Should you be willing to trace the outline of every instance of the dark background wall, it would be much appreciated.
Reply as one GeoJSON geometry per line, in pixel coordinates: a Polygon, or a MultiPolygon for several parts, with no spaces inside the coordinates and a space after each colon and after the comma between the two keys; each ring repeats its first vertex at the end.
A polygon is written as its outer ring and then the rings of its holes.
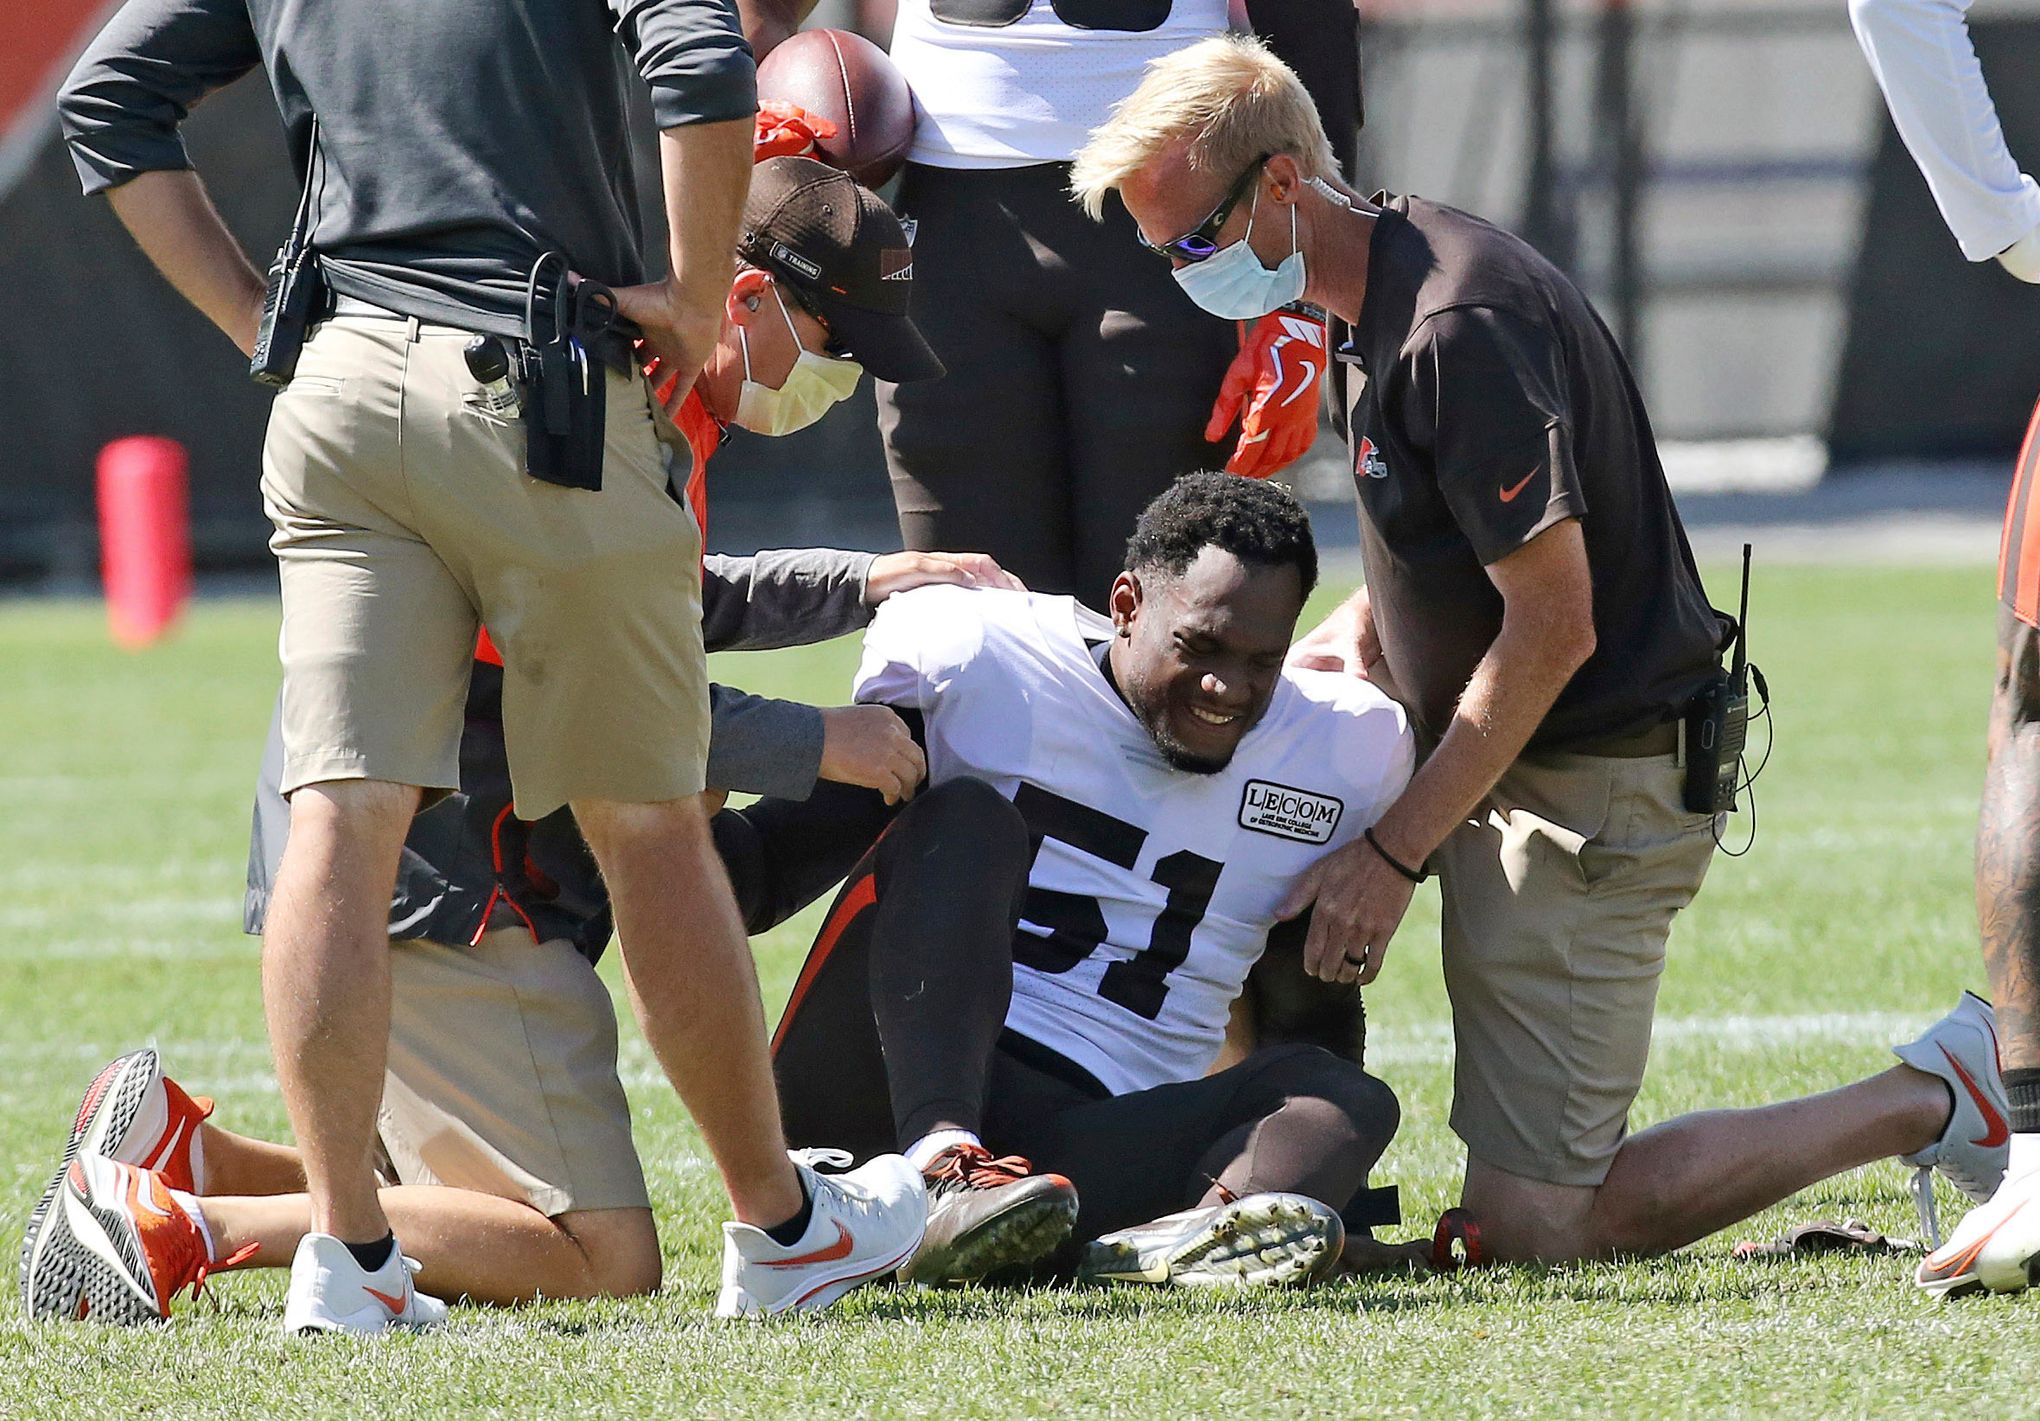
{"type": "MultiPolygon", "coordinates": [[[[0,198],[0,580],[86,586],[96,569],[91,469],[100,446],[127,433],[162,433],[181,439],[191,453],[195,545],[202,567],[263,567],[266,531],[256,487],[267,394],[247,380],[238,354],[153,273],[100,200],[83,200],[51,117],[26,175],[0,198]]],[[[1824,289],[1847,288],[1847,316],[1823,346],[1842,349],[1834,393],[1802,427],[1825,428],[1840,474],[1854,462],[1914,458],[2009,458],[2040,383],[2040,340],[2033,339],[2033,302],[1994,267],[1963,264],[1873,94],[1861,93],[1860,121],[1880,134],[1867,169],[1849,181],[1864,194],[1859,260],[1838,262],[1824,289]]],[[[824,541],[869,543],[889,536],[885,479],[868,384],[845,410],[808,433],[779,441],[737,437],[717,462],[712,498],[715,542],[728,548],[824,541]]],[[[1370,171],[1387,181],[1479,207],[1508,222],[1520,214],[1442,180],[1432,108],[1464,102],[1466,86],[1488,70],[1468,57],[1475,39],[1506,60],[1520,44],[1507,6],[1477,35],[1420,19],[1370,29],[1370,171]],[[1421,62],[1411,44],[1427,35],[1439,52],[1421,62]]],[[[203,103],[186,128],[190,148],[228,222],[262,263],[286,229],[295,195],[270,94],[253,75],[203,103]]],[[[2040,25],[2029,18],[1976,23],[1974,31],[2017,154],[2040,154],[2040,87],[2020,80],[2040,70],[2040,25]]],[[[1646,365],[1661,426],[1677,429],[1680,404],[1704,403],[1710,432],[1733,433],[1738,405],[1711,374],[1671,363],[1682,347],[1725,339],[1710,327],[1666,327],[1646,365]]],[[[1703,218],[1724,206],[1708,187],[1690,195],[1666,186],[1650,197],[1658,241],[1678,237],[1695,202],[1703,218]]],[[[1822,64],[1866,91],[1861,61],[1845,31],[1822,38],[1822,64]]],[[[1718,86],[1685,85],[1678,92],[1720,121],[1738,101],[1718,86]]],[[[1769,298],[1755,290],[1735,299],[1686,296],[1733,314],[1769,298]]],[[[1667,97],[1656,60],[1638,65],[1650,102],[1667,97]]],[[[1768,259],[1760,240],[1735,248],[1742,269],[1768,259]]],[[[638,154],[644,192],[656,193],[647,140],[638,154]]],[[[1520,186],[1521,166],[1503,156],[1497,181],[1520,186]]],[[[1592,252],[1582,255],[1582,277],[1595,290],[1592,252]]],[[[663,246],[657,214],[649,214],[651,247],[663,246]]],[[[1828,30],[1841,24],[1838,7],[1817,16],[1828,30]]],[[[1565,94],[1586,92],[1568,70],[1565,94]]],[[[1837,125],[1867,135],[1854,117],[1837,125]]]]}
{"type": "MultiPolygon", "coordinates": [[[[1994,263],[1971,264],[1949,259],[1954,247],[1915,165],[1887,120],[1871,173],[1861,249],[1851,287],[1847,333],[1829,437],[1831,459],[1838,464],[1875,460],[1995,458],[2015,453],[2040,386],[2040,300],[2022,290],[1994,263]]],[[[1971,28],[1987,74],[2017,79],[1994,84],[1993,93],[2014,155],[2040,155],[2040,25],[2028,20],[1972,23],[1971,28]]]]}
{"type": "MultiPolygon", "coordinates": [[[[0,202],[0,581],[28,579],[78,585],[95,575],[97,555],[92,473],[97,452],[109,440],[137,433],[171,434],[190,452],[194,554],[203,568],[261,566],[268,530],[258,496],[259,455],[270,395],[249,380],[240,354],[158,276],[128,238],[103,199],[84,199],[53,122],[27,174],[0,202]]],[[[883,534],[887,495],[868,380],[848,411],[801,435],[774,441],[737,436],[716,463],[714,498],[723,545],[809,542],[848,525],[883,534]]],[[[297,194],[271,95],[258,73],[208,98],[185,126],[188,147],[227,223],[261,266],[286,234],[297,194]]],[[[649,138],[635,155],[643,193],[658,193],[649,138]]],[[[644,214],[649,251],[663,251],[663,217],[655,209],[644,214]]],[[[648,111],[637,128],[652,132],[648,111]]]]}

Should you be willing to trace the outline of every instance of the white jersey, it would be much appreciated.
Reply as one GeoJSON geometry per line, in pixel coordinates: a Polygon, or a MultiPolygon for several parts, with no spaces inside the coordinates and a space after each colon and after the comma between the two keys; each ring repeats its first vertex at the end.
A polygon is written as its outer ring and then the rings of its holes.
{"type": "Polygon", "coordinates": [[[1071,160],[1114,105],[1134,91],[1148,62],[1227,29],[1227,0],[900,0],[889,53],[915,93],[917,129],[909,160],[947,168],[999,168],[1071,160]]]}
{"type": "Polygon", "coordinates": [[[1264,948],[1278,905],[1315,860],[1359,836],[1403,789],[1414,767],[1413,739],[1402,710],[1364,680],[1329,672],[1285,671],[1264,718],[1244,737],[1227,769],[1208,775],[1171,768],[1101,670],[1096,648],[1111,641],[1111,625],[1070,598],[933,586],[885,601],[866,634],[856,699],[922,711],[931,783],[979,777],[1016,802],[1037,844],[1018,938],[1009,1028],[1075,1061],[1116,1094],[1203,1076],[1222,1045],[1230,1006],[1264,948]]]}
{"type": "Polygon", "coordinates": [[[2040,187],[2011,158],[1965,22],[1970,0],[1850,0],[1851,21],[1902,139],[1924,175],[1941,213],[1969,261],[1985,261],[2040,229],[2040,187]]]}

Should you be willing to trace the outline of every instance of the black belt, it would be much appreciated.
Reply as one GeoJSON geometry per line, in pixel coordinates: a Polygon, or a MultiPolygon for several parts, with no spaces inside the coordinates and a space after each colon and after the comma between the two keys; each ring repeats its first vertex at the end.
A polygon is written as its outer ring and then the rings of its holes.
{"type": "MultiPolygon", "coordinates": [[[[340,316],[398,320],[417,319],[421,324],[476,334],[504,335],[503,323],[476,317],[470,322],[449,321],[439,317],[414,317],[353,296],[330,292],[328,299],[313,319],[340,316]]],[[[626,374],[635,373],[635,352],[632,342],[634,332],[624,328],[614,328],[582,338],[591,357],[608,367],[626,374]]]]}
{"type": "Polygon", "coordinates": [[[1584,744],[1564,746],[1564,753],[1610,758],[1643,758],[1675,753],[1679,746],[1679,725],[1674,722],[1663,722],[1623,735],[1608,737],[1584,744]]]}

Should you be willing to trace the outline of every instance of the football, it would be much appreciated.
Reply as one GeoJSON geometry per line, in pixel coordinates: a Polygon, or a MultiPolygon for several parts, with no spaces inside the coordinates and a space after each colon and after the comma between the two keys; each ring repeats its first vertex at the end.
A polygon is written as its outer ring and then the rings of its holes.
{"type": "Polygon", "coordinates": [[[836,136],[817,142],[818,157],[847,172],[867,187],[876,188],[891,178],[903,164],[916,127],[912,95],[905,79],[880,46],[846,30],[823,28],[799,32],[773,49],[757,69],[759,99],[787,101],[835,124],[836,136]]]}

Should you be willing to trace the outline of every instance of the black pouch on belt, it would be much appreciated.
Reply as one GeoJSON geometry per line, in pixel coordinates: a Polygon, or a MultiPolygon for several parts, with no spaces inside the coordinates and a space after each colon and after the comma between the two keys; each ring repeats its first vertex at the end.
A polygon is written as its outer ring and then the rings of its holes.
{"type": "Polygon", "coordinates": [[[560,486],[594,491],[601,488],[607,398],[606,367],[630,370],[629,323],[619,321],[614,293],[602,283],[573,274],[561,253],[543,255],[534,266],[527,287],[525,342],[518,352],[517,377],[527,436],[526,472],[534,479],[560,486]]]}

